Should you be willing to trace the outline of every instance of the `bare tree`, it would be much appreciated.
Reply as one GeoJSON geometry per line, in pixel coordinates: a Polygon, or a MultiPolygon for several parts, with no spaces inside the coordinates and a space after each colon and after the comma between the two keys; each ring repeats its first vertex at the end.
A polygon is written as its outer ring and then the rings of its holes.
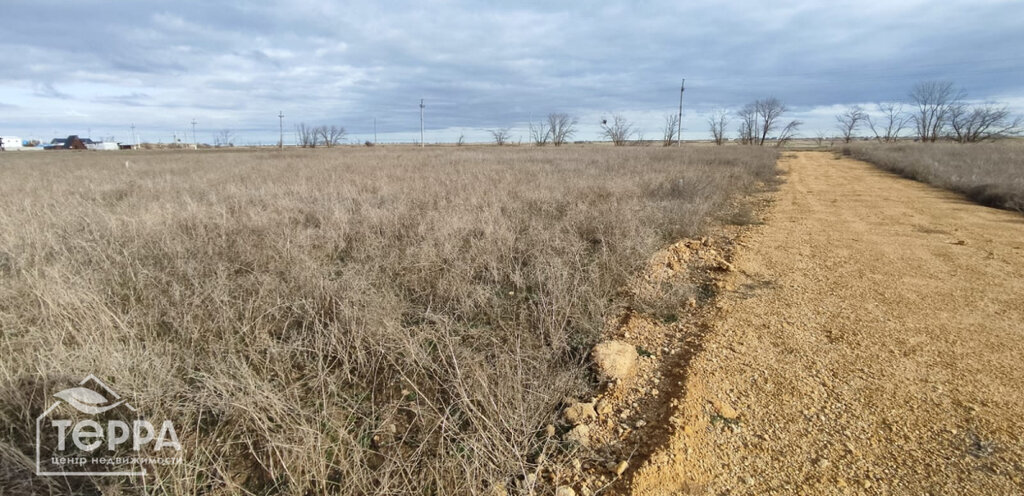
{"type": "Polygon", "coordinates": [[[575,127],[578,122],[576,118],[572,117],[565,113],[552,113],[547,116],[547,124],[551,137],[552,145],[559,146],[567,142],[575,133],[575,127]]]}
{"type": "Polygon", "coordinates": [[[747,144],[752,145],[757,144],[757,137],[759,134],[758,128],[759,122],[757,109],[754,103],[749,103],[739,110],[738,115],[741,121],[738,134],[741,144],[747,144]]]}
{"type": "Polygon", "coordinates": [[[961,104],[952,107],[950,117],[950,125],[953,131],[953,137],[961,143],[972,143],[1018,135],[1022,130],[1022,118],[1018,116],[1012,116],[1007,106],[989,103],[972,106],[961,104]]]}
{"type": "Polygon", "coordinates": [[[647,144],[644,133],[640,130],[636,130],[635,135],[635,139],[631,142],[633,146],[646,146],[647,144]]]}
{"type": "Polygon", "coordinates": [[[214,143],[216,147],[234,147],[234,139],[235,139],[233,131],[229,129],[223,129],[214,134],[214,143]]]}
{"type": "Polygon", "coordinates": [[[952,110],[957,106],[964,96],[963,91],[955,90],[952,82],[944,81],[929,81],[916,84],[912,89],[909,96],[916,107],[913,119],[919,139],[923,142],[935,142],[944,134],[944,130],[948,126],[952,110]]]}
{"type": "Polygon", "coordinates": [[[614,146],[622,146],[631,138],[635,131],[631,123],[623,116],[619,114],[614,114],[610,123],[607,119],[603,119],[601,126],[603,136],[612,141],[614,146]]]}
{"type": "Polygon", "coordinates": [[[315,140],[329,148],[338,145],[343,140],[347,133],[344,127],[322,125],[316,127],[314,131],[316,137],[315,140]]]}
{"type": "Polygon", "coordinates": [[[318,138],[316,130],[313,126],[309,126],[304,123],[301,123],[295,126],[296,131],[296,135],[299,145],[304,148],[316,148],[318,138]]]}
{"type": "Polygon", "coordinates": [[[465,142],[465,137],[464,133],[460,133],[460,134],[456,142],[456,146],[463,146],[465,142]]]}
{"type": "Polygon", "coordinates": [[[881,114],[881,118],[876,120],[867,115],[866,120],[868,125],[875,137],[879,142],[889,143],[897,141],[900,134],[911,118],[903,110],[903,103],[885,102],[876,104],[877,111],[881,114]]]}
{"type": "Polygon", "coordinates": [[[848,108],[843,112],[835,116],[837,123],[837,128],[845,143],[850,143],[858,126],[867,119],[867,115],[859,105],[855,105],[848,108]]]}
{"type": "Polygon", "coordinates": [[[529,126],[530,138],[533,143],[538,146],[543,146],[547,144],[551,138],[551,129],[545,121],[541,121],[535,124],[531,119],[529,126]]]}
{"type": "Polygon", "coordinates": [[[664,120],[663,141],[663,145],[667,147],[672,145],[675,143],[679,117],[677,113],[665,114],[664,120]]]}
{"type": "Polygon", "coordinates": [[[498,146],[504,145],[510,138],[510,128],[500,128],[498,129],[489,130],[490,135],[491,134],[494,141],[498,146]]]}
{"type": "MultiPolygon", "coordinates": [[[[789,109],[780,101],[775,96],[746,104],[738,113],[741,123],[739,130],[739,136],[741,143],[763,146],[768,137],[769,133],[779,127],[779,118],[789,109]]],[[[794,120],[783,126],[780,135],[776,137],[780,145],[791,139],[802,122],[794,120]]]]}
{"type": "Polygon", "coordinates": [[[815,141],[817,146],[822,146],[824,141],[827,137],[824,132],[820,130],[816,132],[815,141]]]}
{"type": "Polygon", "coordinates": [[[775,146],[781,147],[795,137],[799,126],[803,124],[803,122],[798,120],[791,120],[786,126],[785,125],[777,138],[775,146]]]}
{"type": "Polygon", "coordinates": [[[788,109],[781,101],[774,97],[771,97],[763,100],[757,100],[754,104],[759,116],[760,135],[760,139],[758,144],[763,146],[769,132],[776,128],[778,124],[778,120],[788,109]]]}
{"type": "Polygon", "coordinates": [[[714,110],[708,120],[709,127],[714,141],[716,145],[723,145],[725,141],[725,135],[726,129],[729,123],[729,115],[727,110],[723,109],[714,110]]]}

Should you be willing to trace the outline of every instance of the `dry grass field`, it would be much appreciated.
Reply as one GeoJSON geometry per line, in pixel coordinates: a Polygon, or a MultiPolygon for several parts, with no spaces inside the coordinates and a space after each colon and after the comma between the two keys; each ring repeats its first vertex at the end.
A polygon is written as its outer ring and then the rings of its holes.
{"type": "Polygon", "coordinates": [[[680,238],[699,234],[739,196],[774,178],[776,150],[749,147],[683,149],[587,147],[426,149],[378,147],[307,151],[175,152],[4,154],[0,166],[0,493],[86,493],[136,487],[137,482],[113,478],[44,478],[32,476],[33,423],[55,392],[91,373],[107,381],[153,418],[174,419],[184,451],[184,465],[158,469],[145,479],[149,492],[160,494],[468,494],[531,469],[525,465],[565,397],[584,393],[596,386],[585,363],[607,317],[618,307],[653,303],[632,301],[621,290],[657,249],[680,238]]]}
{"type": "Polygon", "coordinates": [[[1024,212],[1024,144],[1013,141],[964,145],[949,143],[909,144],[886,145],[858,143],[841,147],[843,154],[872,163],[882,168],[909,178],[958,192],[981,204],[995,207],[1024,212]]]}

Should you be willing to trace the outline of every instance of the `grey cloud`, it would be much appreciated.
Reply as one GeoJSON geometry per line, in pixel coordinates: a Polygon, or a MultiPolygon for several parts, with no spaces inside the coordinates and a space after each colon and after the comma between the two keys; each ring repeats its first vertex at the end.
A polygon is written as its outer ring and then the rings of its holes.
{"type": "Polygon", "coordinates": [[[47,98],[66,99],[70,99],[71,95],[61,92],[54,87],[53,83],[47,82],[38,82],[33,85],[33,90],[35,95],[40,97],[47,98]]]}
{"type": "Polygon", "coordinates": [[[38,10],[58,9],[61,16],[41,16],[24,8],[7,18],[1,48],[23,50],[33,56],[0,70],[0,96],[9,102],[19,80],[48,81],[33,85],[33,95],[40,98],[82,98],[96,105],[89,114],[141,120],[147,116],[127,113],[132,106],[166,110],[152,125],[188,120],[200,113],[207,122],[235,122],[234,129],[276,132],[276,112],[283,109],[291,122],[339,122],[355,132],[369,132],[375,116],[379,126],[397,132],[418,130],[418,100],[426,98],[429,128],[480,128],[519,124],[555,109],[581,115],[628,111],[657,114],[675,107],[680,77],[687,77],[687,108],[697,112],[720,106],[734,107],[756,98],[774,94],[796,108],[901,98],[914,82],[925,79],[952,79],[977,96],[1020,94],[1024,59],[1010,51],[1024,41],[1018,4],[961,2],[865,4],[853,1],[826,5],[808,1],[782,4],[698,2],[635,2],[605,5],[589,3],[527,2],[495,6],[487,2],[334,3],[318,1],[256,1],[211,8],[207,2],[187,0],[157,9],[141,3],[83,2],[68,5],[44,1],[38,10]]]}

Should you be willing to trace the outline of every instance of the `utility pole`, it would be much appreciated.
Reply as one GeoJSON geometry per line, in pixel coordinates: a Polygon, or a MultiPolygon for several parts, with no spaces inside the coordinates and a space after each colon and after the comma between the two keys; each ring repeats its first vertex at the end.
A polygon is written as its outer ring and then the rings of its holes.
{"type": "Polygon", "coordinates": [[[136,150],[139,146],[138,139],[136,132],[135,131],[136,127],[133,122],[131,125],[132,135],[134,147],[136,150]]]}
{"type": "Polygon", "coordinates": [[[685,78],[683,78],[681,83],[680,98],[678,118],[677,129],[677,147],[681,147],[681,132],[682,120],[683,98],[683,93],[685,89],[685,78]]]}
{"type": "Polygon", "coordinates": [[[421,97],[420,107],[421,141],[421,148],[425,146],[424,141],[424,101],[421,97]]]}
{"type": "Polygon", "coordinates": [[[374,143],[376,146],[377,142],[377,120],[375,116],[373,120],[374,130],[374,143]]]}
{"type": "Polygon", "coordinates": [[[194,149],[198,150],[197,138],[196,135],[196,128],[197,121],[193,118],[191,122],[193,134],[194,148],[194,149]]]}
{"type": "Polygon", "coordinates": [[[279,145],[279,149],[283,149],[283,118],[284,116],[283,111],[279,111],[279,128],[280,134],[279,145]]]}

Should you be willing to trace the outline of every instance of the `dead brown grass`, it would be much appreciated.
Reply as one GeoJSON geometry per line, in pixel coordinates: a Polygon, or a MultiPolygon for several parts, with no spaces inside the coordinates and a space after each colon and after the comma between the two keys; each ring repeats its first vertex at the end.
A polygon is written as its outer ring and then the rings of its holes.
{"type": "Polygon", "coordinates": [[[1024,145],[1011,141],[962,145],[953,143],[901,144],[892,145],[876,144],[860,144],[844,145],[842,153],[873,164],[906,177],[960,193],[983,205],[1024,212],[1024,145]]]}
{"type": "Polygon", "coordinates": [[[736,195],[774,177],[776,151],[744,147],[690,150],[606,147],[426,149],[379,147],[338,151],[66,153],[23,154],[0,163],[0,485],[0,492],[87,492],[138,487],[139,480],[98,479],[52,480],[33,476],[31,462],[34,421],[54,393],[90,373],[107,380],[151,417],[174,419],[185,450],[185,466],[157,469],[146,481],[151,492],[178,494],[313,494],[474,493],[534,469],[526,462],[544,440],[537,434],[556,417],[559,402],[593,388],[585,360],[607,316],[624,304],[620,291],[656,249],[680,237],[694,235],[736,195]]]}

